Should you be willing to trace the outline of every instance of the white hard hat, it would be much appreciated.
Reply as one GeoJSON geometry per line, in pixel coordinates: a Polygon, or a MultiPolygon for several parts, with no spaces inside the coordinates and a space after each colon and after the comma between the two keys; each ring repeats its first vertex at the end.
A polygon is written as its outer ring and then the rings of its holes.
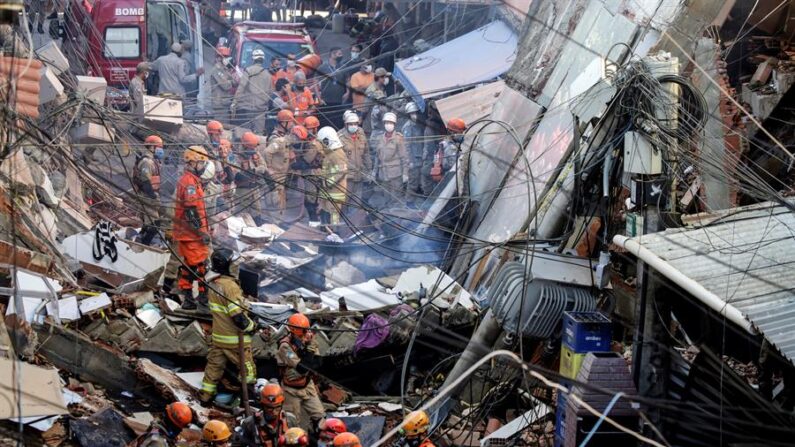
{"type": "Polygon", "coordinates": [[[343,116],[343,119],[345,124],[355,123],[359,123],[359,119],[358,114],[354,111],[350,110],[346,110],[343,116]]]}
{"type": "Polygon", "coordinates": [[[260,49],[257,48],[252,51],[252,58],[255,60],[260,59],[264,59],[265,55],[264,51],[260,49]]]}
{"type": "Polygon", "coordinates": [[[212,180],[215,176],[215,164],[213,161],[209,161],[205,164],[205,168],[201,176],[201,180],[208,181],[212,180]]]}
{"type": "Polygon", "coordinates": [[[326,126],[318,130],[317,136],[317,140],[319,141],[331,150],[341,149],[343,146],[338,136],[336,131],[330,126],[326,126]]]}
{"type": "Polygon", "coordinates": [[[412,113],[417,112],[419,109],[416,103],[412,102],[410,102],[405,105],[405,113],[409,114],[412,113]]]}
{"type": "Polygon", "coordinates": [[[388,112],[383,115],[383,117],[382,121],[385,122],[390,122],[395,123],[397,122],[397,118],[395,113],[391,112],[388,112]]]}

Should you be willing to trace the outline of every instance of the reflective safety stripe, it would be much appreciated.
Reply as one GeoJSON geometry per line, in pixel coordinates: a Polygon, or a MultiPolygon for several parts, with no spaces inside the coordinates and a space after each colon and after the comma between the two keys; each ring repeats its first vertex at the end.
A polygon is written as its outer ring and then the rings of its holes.
{"type": "Polygon", "coordinates": [[[219,304],[210,302],[209,305],[211,312],[214,312],[226,315],[227,313],[227,308],[219,304]]]}
{"type": "Polygon", "coordinates": [[[217,389],[217,385],[215,384],[209,383],[202,381],[202,383],[201,390],[210,393],[215,393],[217,389]]]}
{"type": "Polygon", "coordinates": [[[244,332],[251,332],[254,328],[254,324],[253,320],[249,320],[249,324],[247,326],[245,330],[244,328],[244,332]]]}
{"type": "Polygon", "coordinates": [[[249,361],[245,362],[245,367],[247,371],[246,378],[247,383],[254,383],[256,382],[255,371],[255,367],[253,363],[249,361]]]}
{"type": "MultiPolygon", "coordinates": [[[[212,336],[213,341],[225,344],[232,345],[236,345],[238,342],[238,335],[224,335],[213,333],[212,336]]],[[[251,337],[248,335],[243,335],[243,343],[251,343],[251,337]]]]}
{"type": "Polygon", "coordinates": [[[227,313],[230,314],[237,311],[241,309],[236,303],[230,303],[227,307],[227,313]]]}
{"type": "Polygon", "coordinates": [[[340,202],[344,201],[346,198],[346,194],[344,193],[335,192],[333,193],[329,193],[329,196],[332,200],[340,202]]]}

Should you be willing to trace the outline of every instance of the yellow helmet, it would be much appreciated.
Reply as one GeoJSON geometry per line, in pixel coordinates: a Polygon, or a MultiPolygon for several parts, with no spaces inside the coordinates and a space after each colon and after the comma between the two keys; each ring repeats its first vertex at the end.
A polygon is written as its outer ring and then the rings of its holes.
{"type": "Polygon", "coordinates": [[[218,420],[209,420],[205,425],[203,429],[203,437],[205,441],[225,441],[231,437],[231,432],[226,423],[218,420]]]}
{"type": "Polygon", "coordinates": [[[419,410],[409,413],[404,420],[405,424],[402,429],[404,433],[407,437],[414,437],[422,434],[428,431],[430,424],[430,420],[428,415],[425,411],[419,410]]]}
{"type": "Polygon", "coordinates": [[[204,147],[200,146],[191,146],[183,152],[183,159],[186,163],[192,161],[209,161],[208,153],[204,147]]]}

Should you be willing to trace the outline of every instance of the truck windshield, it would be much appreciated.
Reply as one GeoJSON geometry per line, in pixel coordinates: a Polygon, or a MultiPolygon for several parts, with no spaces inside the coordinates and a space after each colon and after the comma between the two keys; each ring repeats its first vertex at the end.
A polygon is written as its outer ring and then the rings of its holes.
{"type": "Polygon", "coordinates": [[[105,36],[104,57],[109,58],[123,59],[126,58],[138,58],[140,55],[140,29],[137,27],[108,27],[105,31],[105,36]]]}
{"type": "Polygon", "coordinates": [[[295,54],[297,59],[311,53],[311,49],[309,45],[304,44],[297,42],[251,41],[247,41],[243,43],[241,50],[240,67],[245,68],[252,64],[252,52],[257,48],[262,49],[265,53],[265,60],[264,64],[266,67],[270,65],[271,61],[274,57],[281,58],[286,58],[286,55],[290,53],[295,54]]]}
{"type": "Polygon", "coordinates": [[[188,12],[182,4],[178,3],[159,2],[149,1],[147,4],[147,53],[149,60],[154,60],[161,56],[168,54],[172,43],[191,39],[189,20],[188,12]]]}

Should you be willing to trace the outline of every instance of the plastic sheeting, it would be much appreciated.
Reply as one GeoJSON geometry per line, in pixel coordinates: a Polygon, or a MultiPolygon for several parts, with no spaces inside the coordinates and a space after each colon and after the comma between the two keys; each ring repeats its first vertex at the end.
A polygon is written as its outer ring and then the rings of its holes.
{"type": "Polygon", "coordinates": [[[425,99],[473,86],[478,83],[494,79],[507,72],[515,61],[518,38],[516,34],[508,25],[501,21],[494,21],[489,24],[432,49],[401,61],[395,65],[394,75],[411,94],[417,104],[424,111],[426,107],[425,99]]]}

